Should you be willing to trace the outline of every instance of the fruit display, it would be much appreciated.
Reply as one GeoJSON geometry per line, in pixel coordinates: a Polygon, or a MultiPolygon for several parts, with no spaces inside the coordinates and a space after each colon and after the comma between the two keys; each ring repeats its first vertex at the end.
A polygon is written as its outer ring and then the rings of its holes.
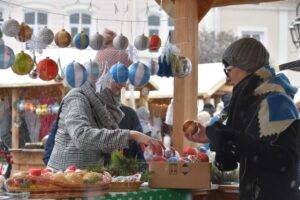
{"type": "Polygon", "coordinates": [[[77,191],[102,190],[107,190],[112,179],[111,175],[105,171],[101,173],[90,171],[77,169],[73,166],[69,166],[67,170],[63,171],[54,172],[50,169],[38,169],[32,168],[27,171],[23,171],[16,173],[8,179],[6,182],[9,192],[24,192],[37,193],[42,192],[77,191]]]}

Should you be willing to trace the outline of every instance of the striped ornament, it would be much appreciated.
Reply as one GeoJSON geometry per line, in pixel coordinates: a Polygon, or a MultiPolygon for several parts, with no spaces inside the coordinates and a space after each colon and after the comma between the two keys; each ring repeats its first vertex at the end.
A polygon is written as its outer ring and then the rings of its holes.
{"type": "Polygon", "coordinates": [[[98,63],[95,62],[91,60],[87,62],[84,65],[84,66],[87,71],[88,80],[89,80],[94,83],[96,83],[98,79],[102,73],[101,69],[100,71],[100,65],[99,67],[98,63]]]}
{"type": "Polygon", "coordinates": [[[121,63],[116,63],[118,64],[115,64],[111,67],[109,71],[112,76],[114,81],[117,83],[121,84],[126,82],[128,79],[128,69],[125,65],[121,63]]]}
{"type": "Polygon", "coordinates": [[[104,45],[104,37],[100,34],[97,32],[91,37],[90,43],[90,47],[95,50],[97,50],[101,49],[104,45]]]}
{"type": "Polygon", "coordinates": [[[86,49],[88,47],[89,43],[89,39],[88,35],[84,33],[84,31],[83,31],[80,33],[76,34],[73,40],[73,45],[78,49],[86,49]]]}
{"type": "Polygon", "coordinates": [[[153,59],[151,59],[146,63],[147,67],[148,65],[150,69],[151,75],[156,75],[157,74],[159,70],[159,66],[158,62],[153,59]]]}
{"type": "Polygon", "coordinates": [[[62,29],[62,30],[56,33],[54,39],[57,46],[61,48],[64,48],[70,45],[71,41],[71,36],[69,32],[65,31],[65,29],[62,29]]]}
{"type": "Polygon", "coordinates": [[[65,79],[64,79],[66,83],[70,88],[74,88],[79,87],[83,84],[84,84],[87,79],[87,71],[82,64],[81,64],[77,62],[73,61],[73,62],[67,65],[64,70],[65,75],[65,79]]]}
{"type": "Polygon", "coordinates": [[[25,42],[31,39],[33,32],[33,31],[30,26],[23,22],[22,22],[20,26],[20,30],[16,37],[17,40],[21,42],[25,42]]]}
{"type": "Polygon", "coordinates": [[[115,49],[120,50],[126,50],[129,44],[128,38],[126,37],[122,34],[121,34],[117,36],[113,39],[113,45],[115,49]]]}
{"type": "Polygon", "coordinates": [[[53,31],[45,26],[44,28],[40,30],[37,34],[38,41],[42,42],[42,43],[47,45],[51,44],[54,39],[54,35],[53,31]]]}
{"type": "Polygon", "coordinates": [[[13,51],[10,47],[6,46],[3,44],[4,45],[0,45],[0,69],[6,69],[10,67],[13,63],[15,59],[15,56],[13,51]]]}
{"type": "Polygon", "coordinates": [[[130,65],[129,70],[129,81],[132,85],[137,86],[144,86],[149,81],[151,73],[150,70],[150,68],[144,64],[140,62],[137,62],[130,65]]]}
{"type": "Polygon", "coordinates": [[[12,66],[12,68],[13,72],[19,75],[25,75],[30,73],[30,72],[33,68],[34,64],[33,59],[27,54],[23,52],[25,51],[22,51],[16,55],[15,60],[12,66]]]}
{"type": "Polygon", "coordinates": [[[134,45],[136,48],[137,49],[142,51],[148,49],[149,45],[149,38],[147,37],[143,34],[138,36],[137,36],[134,41],[134,45]]]}

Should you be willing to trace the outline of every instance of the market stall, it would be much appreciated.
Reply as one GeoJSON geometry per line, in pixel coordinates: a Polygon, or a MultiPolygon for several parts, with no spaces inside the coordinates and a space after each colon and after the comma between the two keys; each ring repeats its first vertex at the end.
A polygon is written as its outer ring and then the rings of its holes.
{"type": "MultiPolygon", "coordinates": [[[[11,127],[11,137],[5,142],[10,143],[6,145],[12,148],[10,149],[14,162],[12,170],[13,173],[20,170],[25,170],[34,167],[45,167],[42,161],[42,157],[44,152],[43,146],[39,146],[40,149],[35,149],[25,148],[25,143],[26,141],[28,146],[35,146],[28,143],[39,144],[44,135],[48,133],[52,122],[55,118],[56,114],[49,111],[48,108],[53,105],[59,105],[60,102],[65,92],[65,88],[62,83],[58,83],[53,81],[45,81],[38,79],[33,79],[28,76],[21,77],[13,73],[11,69],[1,71],[0,94],[1,98],[8,100],[8,106],[9,108],[5,114],[7,116],[11,116],[10,120],[11,124],[1,124],[7,128],[2,127],[2,130],[7,130],[11,127]],[[20,123],[25,123],[26,130],[23,129],[20,123]],[[21,137],[25,137],[30,138],[27,140],[20,140],[21,137]],[[42,105],[44,105],[44,111],[42,111],[42,105]]],[[[1,133],[4,134],[10,134],[10,133],[1,133]]]]}

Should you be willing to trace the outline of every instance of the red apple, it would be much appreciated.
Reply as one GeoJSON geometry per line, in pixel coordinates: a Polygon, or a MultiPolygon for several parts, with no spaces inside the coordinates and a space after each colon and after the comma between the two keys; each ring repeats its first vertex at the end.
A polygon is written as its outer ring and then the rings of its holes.
{"type": "Polygon", "coordinates": [[[40,169],[34,168],[32,168],[28,170],[29,175],[34,176],[41,176],[41,174],[42,170],[40,169]]]}
{"type": "Polygon", "coordinates": [[[201,152],[198,152],[197,154],[199,158],[200,158],[202,162],[209,162],[209,158],[208,157],[205,153],[201,152]]]}

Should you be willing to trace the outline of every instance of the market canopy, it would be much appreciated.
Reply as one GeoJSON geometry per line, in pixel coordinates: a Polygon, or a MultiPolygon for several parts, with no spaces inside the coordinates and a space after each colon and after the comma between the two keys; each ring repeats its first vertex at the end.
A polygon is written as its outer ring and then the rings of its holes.
{"type": "Polygon", "coordinates": [[[20,87],[39,86],[43,86],[50,85],[61,84],[54,81],[44,81],[38,78],[34,79],[30,78],[29,75],[25,75],[21,76],[13,72],[11,68],[6,69],[0,70],[1,75],[0,84],[0,88],[15,88],[20,87]]]}
{"type": "MultiPolygon", "coordinates": [[[[198,97],[206,98],[211,96],[220,88],[225,84],[226,80],[225,75],[223,71],[223,67],[222,63],[208,63],[204,64],[198,64],[198,97]]],[[[149,83],[149,85],[154,85],[157,90],[149,91],[149,98],[152,99],[173,98],[174,84],[174,78],[172,77],[166,78],[168,77],[151,76],[149,83]]],[[[128,90],[125,94],[126,98],[130,98],[131,93],[128,90]]],[[[139,92],[134,92],[134,97],[139,99],[139,92]]]]}
{"type": "MultiPolygon", "coordinates": [[[[255,4],[265,2],[279,1],[277,0],[207,0],[206,6],[211,8],[215,7],[219,7],[232,5],[247,4],[255,4]]],[[[169,16],[174,17],[174,14],[175,0],[155,0],[169,16]]],[[[199,14],[199,19],[200,21],[203,15],[201,11],[203,8],[203,0],[198,0],[199,2],[198,6],[199,14]]]]}

